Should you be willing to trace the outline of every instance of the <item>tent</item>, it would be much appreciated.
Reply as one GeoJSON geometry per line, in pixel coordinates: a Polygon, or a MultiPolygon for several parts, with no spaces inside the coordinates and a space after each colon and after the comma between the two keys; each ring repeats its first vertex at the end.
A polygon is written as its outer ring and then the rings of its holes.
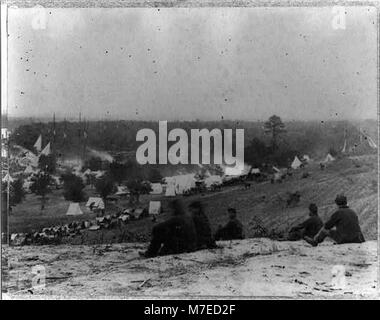
{"type": "Polygon", "coordinates": [[[67,211],[66,215],[82,215],[83,213],[81,209],[80,208],[79,203],[70,203],[69,207],[67,211]]]}
{"type": "Polygon", "coordinates": [[[344,144],[341,152],[344,153],[346,152],[346,148],[347,142],[345,138],[344,143],[344,144]]]}
{"type": "Polygon", "coordinates": [[[127,187],[123,186],[117,186],[117,193],[116,191],[115,195],[120,196],[125,196],[129,194],[130,193],[127,187]]]}
{"type": "Polygon", "coordinates": [[[311,161],[311,158],[307,155],[303,155],[302,160],[303,158],[303,161],[307,162],[307,163],[311,161]]]}
{"type": "Polygon", "coordinates": [[[250,173],[253,174],[259,174],[260,173],[260,169],[258,168],[252,168],[250,173]]]}
{"type": "Polygon", "coordinates": [[[298,169],[302,164],[302,163],[296,155],[291,165],[291,168],[294,169],[298,169]]]}
{"type": "Polygon", "coordinates": [[[176,181],[172,180],[168,182],[166,186],[165,196],[169,197],[174,196],[176,195],[175,190],[175,182],[176,181]]]}
{"type": "Polygon", "coordinates": [[[30,174],[34,173],[34,170],[31,165],[28,165],[24,171],[25,174],[30,174]]]}
{"type": "Polygon", "coordinates": [[[86,205],[86,207],[89,207],[91,209],[99,209],[101,210],[105,208],[103,200],[99,197],[90,197],[87,202],[86,205]]]}
{"type": "Polygon", "coordinates": [[[196,186],[195,181],[196,181],[195,176],[194,174],[186,174],[184,175],[178,175],[173,177],[175,182],[175,193],[178,194],[182,194],[187,191],[196,186]]]}
{"type": "Polygon", "coordinates": [[[29,151],[28,151],[18,158],[18,161],[21,166],[27,166],[38,167],[39,157],[29,151]]]}
{"type": "Polygon", "coordinates": [[[2,180],[2,182],[7,182],[11,183],[15,181],[14,180],[8,172],[2,180]]]}
{"type": "Polygon", "coordinates": [[[41,154],[47,156],[51,154],[50,141],[41,152],[41,154]]]}
{"type": "Polygon", "coordinates": [[[8,154],[7,149],[3,147],[1,149],[1,157],[6,158],[7,158],[8,154]]]}
{"type": "Polygon", "coordinates": [[[39,152],[41,151],[42,145],[42,137],[40,134],[34,145],[34,148],[39,152]]]}
{"type": "Polygon", "coordinates": [[[141,208],[137,208],[133,211],[133,215],[135,219],[140,219],[147,215],[147,213],[146,209],[141,208]]]}
{"type": "Polygon", "coordinates": [[[149,206],[149,214],[152,215],[156,215],[160,214],[161,210],[161,202],[159,201],[150,201],[149,206]]]}
{"type": "Polygon", "coordinates": [[[162,183],[151,183],[152,192],[151,190],[150,194],[162,194],[163,192],[163,188],[161,184],[162,183]]]}
{"type": "Polygon", "coordinates": [[[205,184],[207,188],[209,188],[213,185],[221,185],[223,182],[223,178],[217,175],[213,175],[204,179],[205,184]]]}
{"type": "Polygon", "coordinates": [[[335,160],[335,158],[329,153],[328,153],[324,161],[325,162],[330,162],[335,160]]]}

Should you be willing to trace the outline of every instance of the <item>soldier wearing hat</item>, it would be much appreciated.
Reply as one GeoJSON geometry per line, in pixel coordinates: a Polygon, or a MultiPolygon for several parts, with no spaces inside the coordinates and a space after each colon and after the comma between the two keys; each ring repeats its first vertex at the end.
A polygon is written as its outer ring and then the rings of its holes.
{"type": "Polygon", "coordinates": [[[243,226],[241,222],[237,219],[237,215],[236,210],[237,209],[229,207],[228,210],[229,218],[229,222],[223,227],[219,227],[215,235],[215,240],[226,240],[239,239],[243,239],[244,237],[243,230],[243,226]]]}
{"type": "Polygon", "coordinates": [[[195,251],[197,242],[195,226],[192,217],[185,211],[183,204],[180,200],[177,199],[172,201],[169,205],[173,215],[168,220],[154,226],[152,230],[152,238],[149,246],[146,252],[139,252],[140,255],[146,257],[154,257],[160,255],[165,255],[176,254],[195,251]]]}
{"type": "Polygon", "coordinates": [[[353,210],[348,207],[347,202],[347,198],[342,194],[336,196],[335,202],[339,209],[335,211],[330,218],[324,225],[324,226],[313,238],[309,237],[305,237],[306,241],[314,246],[316,246],[324,240],[328,236],[334,240],[337,244],[352,243],[361,243],[365,241],[364,237],[361,231],[357,214],[353,210]]]}
{"type": "Polygon", "coordinates": [[[215,248],[216,246],[215,242],[212,236],[211,228],[210,223],[204,211],[203,204],[199,201],[193,201],[189,206],[190,211],[194,222],[195,228],[197,235],[197,249],[215,248]]]}
{"type": "Polygon", "coordinates": [[[288,240],[291,241],[295,241],[300,240],[305,237],[309,237],[313,238],[319,231],[323,226],[323,223],[321,219],[318,214],[318,208],[316,204],[314,203],[310,203],[309,208],[309,218],[300,224],[294,227],[289,231],[288,240]]]}

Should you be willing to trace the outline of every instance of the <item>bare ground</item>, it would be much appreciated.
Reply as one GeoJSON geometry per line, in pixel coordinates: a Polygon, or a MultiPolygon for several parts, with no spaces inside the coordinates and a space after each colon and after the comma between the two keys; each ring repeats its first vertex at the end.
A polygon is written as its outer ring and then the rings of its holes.
{"type": "Polygon", "coordinates": [[[218,242],[220,248],[179,255],[144,259],[139,257],[138,251],[147,248],[145,243],[98,245],[79,245],[8,247],[3,248],[3,265],[9,265],[4,271],[3,281],[3,298],[14,299],[53,299],[126,298],[189,298],[193,296],[216,297],[238,297],[257,298],[262,297],[307,298],[368,298],[375,299],[379,298],[377,271],[378,267],[377,241],[369,241],[362,244],[335,245],[328,240],[314,249],[303,241],[295,242],[280,242],[267,239],[247,239],[241,240],[218,242]],[[44,288],[31,288],[33,279],[33,267],[40,265],[45,268],[46,280],[44,288]]]}

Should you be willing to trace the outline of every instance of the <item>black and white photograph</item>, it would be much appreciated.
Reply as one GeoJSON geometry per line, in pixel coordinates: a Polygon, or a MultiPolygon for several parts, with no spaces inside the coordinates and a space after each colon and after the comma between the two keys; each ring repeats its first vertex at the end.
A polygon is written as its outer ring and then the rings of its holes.
{"type": "MultiPolygon", "coordinates": [[[[371,2],[253,1],[114,1],[4,1],[1,6],[1,298],[5,300],[172,299],[379,299],[378,218],[379,2],[371,2]]],[[[152,304],[144,314],[160,314],[152,304]]],[[[173,318],[179,311],[167,309],[173,318]]]]}

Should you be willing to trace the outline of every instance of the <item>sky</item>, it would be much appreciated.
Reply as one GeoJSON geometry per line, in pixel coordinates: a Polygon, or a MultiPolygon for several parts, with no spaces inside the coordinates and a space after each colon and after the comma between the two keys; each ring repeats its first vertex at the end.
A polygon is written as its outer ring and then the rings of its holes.
{"type": "Polygon", "coordinates": [[[376,9],[368,7],[345,7],[345,28],[333,28],[337,13],[331,7],[319,8],[118,8],[33,9],[19,8],[10,9],[8,15],[8,115],[24,117],[51,117],[54,112],[57,118],[82,116],[89,119],[188,120],[196,119],[207,120],[263,120],[275,113],[286,120],[332,120],[377,118],[377,32],[376,9]]]}

